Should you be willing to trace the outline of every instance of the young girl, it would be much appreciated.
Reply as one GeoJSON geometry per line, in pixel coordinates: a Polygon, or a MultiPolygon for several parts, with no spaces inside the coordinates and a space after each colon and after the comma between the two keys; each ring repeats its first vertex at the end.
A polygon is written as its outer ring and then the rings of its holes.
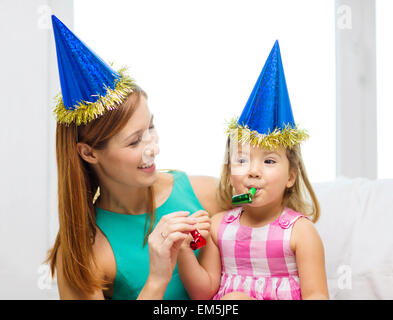
{"type": "Polygon", "coordinates": [[[185,243],[182,247],[178,259],[179,272],[184,285],[192,299],[328,299],[328,294],[324,262],[324,252],[322,242],[313,224],[319,218],[319,205],[308,179],[303,163],[299,145],[308,135],[294,124],[283,72],[278,42],[276,42],[239,120],[230,124],[226,153],[226,162],[224,166],[218,191],[220,198],[227,207],[231,207],[232,195],[246,193],[253,187],[256,191],[251,203],[216,214],[211,220],[211,233],[206,246],[200,252],[199,263],[185,243]]]}

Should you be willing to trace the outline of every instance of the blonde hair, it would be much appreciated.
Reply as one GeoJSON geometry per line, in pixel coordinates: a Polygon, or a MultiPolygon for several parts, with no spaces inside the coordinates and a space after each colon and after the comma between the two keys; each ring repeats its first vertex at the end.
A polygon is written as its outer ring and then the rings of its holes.
{"type": "MultiPolygon", "coordinates": [[[[319,219],[320,213],[320,208],[318,200],[314,191],[309,181],[302,158],[300,145],[296,145],[290,149],[291,148],[286,148],[286,155],[289,161],[289,170],[295,170],[297,174],[295,182],[293,186],[285,190],[282,203],[286,207],[306,215],[310,217],[311,221],[315,223],[319,219]]],[[[217,198],[219,203],[224,209],[232,209],[232,204],[231,200],[233,195],[233,187],[231,181],[231,176],[230,147],[231,139],[228,138],[226,146],[224,162],[217,192],[217,198]]]]}

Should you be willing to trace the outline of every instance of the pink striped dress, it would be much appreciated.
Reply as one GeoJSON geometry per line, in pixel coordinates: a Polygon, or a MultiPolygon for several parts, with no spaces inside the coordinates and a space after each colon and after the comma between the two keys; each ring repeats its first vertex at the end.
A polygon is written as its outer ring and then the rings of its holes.
{"type": "Polygon", "coordinates": [[[220,289],[212,299],[216,300],[233,291],[240,291],[255,299],[262,300],[301,300],[301,293],[295,256],[290,247],[290,238],[293,226],[296,220],[305,216],[286,207],[281,215],[273,222],[263,227],[255,228],[244,226],[239,223],[239,218],[243,210],[242,206],[226,212],[220,224],[218,232],[218,243],[221,254],[222,269],[220,289]]]}

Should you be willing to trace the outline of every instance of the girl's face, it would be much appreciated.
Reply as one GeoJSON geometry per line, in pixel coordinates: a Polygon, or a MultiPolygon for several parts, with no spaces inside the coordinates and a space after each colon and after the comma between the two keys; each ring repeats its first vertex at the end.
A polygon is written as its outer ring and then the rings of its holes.
{"type": "Polygon", "coordinates": [[[276,204],[281,205],[285,189],[293,186],[296,178],[296,174],[293,170],[289,171],[289,162],[287,157],[285,148],[283,147],[273,150],[267,150],[262,148],[254,147],[245,148],[239,145],[237,151],[233,152],[231,159],[231,182],[236,194],[247,193],[252,186],[257,189],[252,201],[248,206],[255,207],[270,206],[276,204]]]}
{"type": "Polygon", "coordinates": [[[105,149],[101,150],[95,150],[97,157],[96,170],[100,179],[103,183],[110,182],[110,185],[117,184],[132,187],[144,187],[152,185],[157,178],[157,173],[154,162],[155,156],[159,153],[158,142],[158,136],[155,130],[153,122],[153,117],[148,108],[146,99],[142,94],[139,103],[130,119],[123,129],[110,139],[105,149]]]}

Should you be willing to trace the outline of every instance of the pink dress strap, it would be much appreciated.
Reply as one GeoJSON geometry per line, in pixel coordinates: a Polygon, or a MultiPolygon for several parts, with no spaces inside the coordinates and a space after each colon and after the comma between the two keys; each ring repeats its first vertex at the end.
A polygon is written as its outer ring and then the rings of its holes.
{"type": "Polygon", "coordinates": [[[243,207],[237,207],[232,209],[231,209],[227,211],[224,215],[223,220],[222,222],[227,223],[231,223],[238,219],[243,210],[243,207]]]}
{"type": "Polygon", "coordinates": [[[287,229],[293,226],[294,223],[300,218],[304,217],[308,219],[309,219],[306,215],[299,213],[289,208],[285,208],[285,209],[282,215],[279,217],[278,222],[281,228],[286,229],[287,229]]]}

